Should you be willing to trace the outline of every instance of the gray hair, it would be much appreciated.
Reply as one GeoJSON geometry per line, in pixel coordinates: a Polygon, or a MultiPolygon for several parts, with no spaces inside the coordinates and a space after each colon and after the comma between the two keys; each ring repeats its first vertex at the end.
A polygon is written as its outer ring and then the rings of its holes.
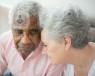
{"type": "Polygon", "coordinates": [[[88,43],[90,39],[88,33],[89,35],[89,30],[90,24],[87,19],[87,17],[78,6],[70,4],[65,4],[67,5],[63,5],[54,9],[54,7],[52,8],[48,8],[42,11],[43,12],[39,14],[41,14],[39,18],[40,27],[43,29],[45,29],[46,32],[48,37],[51,38],[57,42],[60,43],[62,42],[62,38],[65,36],[69,36],[71,39],[71,46],[75,48],[81,48],[85,47],[88,43]]]}
{"type": "MultiPolygon", "coordinates": [[[[39,15],[40,10],[41,12],[42,7],[40,3],[34,0],[22,0],[18,2],[12,7],[12,8],[9,12],[9,24],[12,25],[13,23],[13,19],[14,21],[15,14],[22,14],[23,17],[28,18],[34,16],[36,16],[38,19],[39,15]]],[[[38,27],[38,24],[37,25],[38,27]]]]}

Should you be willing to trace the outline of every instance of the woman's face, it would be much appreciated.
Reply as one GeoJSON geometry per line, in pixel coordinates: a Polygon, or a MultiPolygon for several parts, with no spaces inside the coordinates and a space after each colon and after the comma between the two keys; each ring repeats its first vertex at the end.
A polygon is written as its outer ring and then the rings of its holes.
{"type": "Polygon", "coordinates": [[[64,43],[58,44],[60,43],[57,43],[52,39],[47,36],[45,31],[44,28],[41,32],[41,39],[44,45],[43,47],[42,54],[47,54],[50,59],[53,65],[54,64],[58,64],[63,63],[66,58],[67,54],[66,56],[67,52],[66,54],[67,51],[65,49],[64,43]]]}

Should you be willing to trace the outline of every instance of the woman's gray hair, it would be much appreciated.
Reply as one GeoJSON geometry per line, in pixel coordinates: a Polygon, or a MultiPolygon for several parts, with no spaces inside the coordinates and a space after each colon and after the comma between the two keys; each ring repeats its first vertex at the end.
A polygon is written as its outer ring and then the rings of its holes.
{"type": "MultiPolygon", "coordinates": [[[[13,23],[14,18],[16,14],[23,14],[21,15],[25,18],[33,17],[34,16],[39,17],[39,13],[42,9],[42,7],[40,3],[34,0],[22,0],[18,2],[11,8],[11,10],[9,12],[9,24],[12,25],[13,23]]],[[[37,26],[38,26],[38,25],[37,24],[37,26]]]]}
{"type": "Polygon", "coordinates": [[[46,32],[48,37],[53,39],[57,42],[60,43],[62,42],[62,38],[65,36],[69,36],[71,39],[71,46],[75,48],[81,48],[85,47],[88,43],[90,39],[89,35],[87,34],[89,34],[89,30],[90,24],[87,19],[87,17],[77,5],[67,4],[63,5],[58,7],[58,5],[56,9],[56,7],[54,8],[55,7],[51,8],[47,8],[43,10],[40,14],[39,20],[40,26],[40,28],[45,29],[46,32]]]}

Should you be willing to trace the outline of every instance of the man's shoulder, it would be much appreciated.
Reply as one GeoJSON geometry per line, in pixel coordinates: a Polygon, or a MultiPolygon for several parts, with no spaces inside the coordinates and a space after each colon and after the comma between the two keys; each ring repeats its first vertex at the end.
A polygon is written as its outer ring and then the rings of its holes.
{"type": "Polygon", "coordinates": [[[13,40],[12,30],[11,32],[11,30],[7,32],[2,35],[1,36],[0,38],[3,43],[5,43],[9,41],[13,40]]]}
{"type": "Polygon", "coordinates": [[[13,37],[12,35],[12,31],[10,31],[12,30],[8,31],[1,35],[1,38],[7,39],[13,37]]]}

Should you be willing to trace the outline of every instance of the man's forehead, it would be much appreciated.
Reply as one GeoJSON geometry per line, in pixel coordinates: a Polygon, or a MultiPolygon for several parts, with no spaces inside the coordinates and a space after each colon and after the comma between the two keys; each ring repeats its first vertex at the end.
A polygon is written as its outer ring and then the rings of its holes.
{"type": "Polygon", "coordinates": [[[30,25],[31,24],[37,23],[37,17],[35,16],[30,17],[29,15],[29,17],[25,17],[25,15],[21,14],[17,14],[14,16],[13,23],[14,24],[19,24],[17,25],[25,24],[26,23],[30,25]]]}
{"type": "Polygon", "coordinates": [[[21,13],[17,12],[18,13],[15,13],[13,21],[12,28],[16,28],[25,29],[33,27],[36,27],[37,21],[37,17],[30,17],[29,14],[22,12],[21,13]]]}
{"type": "Polygon", "coordinates": [[[22,15],[18,15],[16,21],[18,24],[22,24],[25,20],[25,18],[22,18],[22,15]]]}
{"type": "Polygon", "coordinates": [[[30,18],[31,17],[27,18],[20,14],[14,16],[13,24],[19,25],[26,24],[24,23],[30,24],[30,18]]]}

